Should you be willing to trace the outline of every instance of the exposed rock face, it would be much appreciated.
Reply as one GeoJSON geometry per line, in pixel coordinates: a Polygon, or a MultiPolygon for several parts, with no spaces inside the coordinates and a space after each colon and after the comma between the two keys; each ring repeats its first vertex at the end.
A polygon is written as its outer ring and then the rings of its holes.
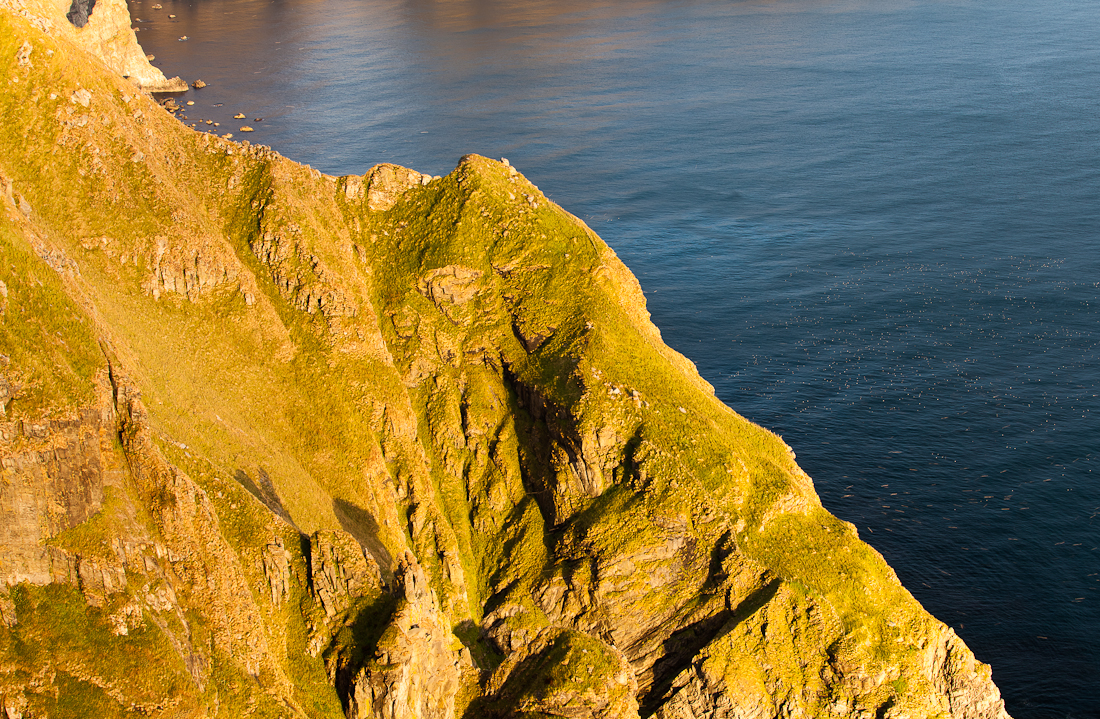
{"type": "Polygon", "coordinates": [[[440,611],[434,591],[430,588],[427,577],[410,551],[401,558],[397,574],[400,598],[397,610],[379,642],[375,656],[356,678],[348,712],[349,719],[455,719],[455,700],[464,672],[472,668],[468,650],[460,646],[452,634],[447,620],[440,611]]]}
{"type": "Polygon", "coordinates": [[[264,547],[262,555],[264,574],[268,581],[272,606],[279,607],[290,595],[291,589],[290,580],[291,582],[290,560],[292,555],[286,550],[282,537],[276,537],[274,542],[264,547]]]}
{"type": "Polygon", "coordinates": [[[312,583],[313,589],[327,617],[332,619],[346,614],[354,600],[369,593],[381,591],[383,584],[380,571],[376,563],[351,536],[344,532],[321,531],[314,533],[310,539],[312,583]]]}
{"type": "Polygon", "coordinates": [[[66,18],[77,28],[82,28],[87,24],[89,17],[95,6],[95,0],[73,0],[69,10],[66,14],[66,18]]]}
{"type": "Polygon", "coordinates": [[[52,420],[39,423],[20,421],[9,423],[0,430],[6,452],[0,458],[4,480],[0,485],[0,515],[6,519],[0,530],[0,583],[13,584],[24,581],[42,584],[52,581],[67,581],[75,567],[47,543],[53,537],[86,521],[101,509],[104,489],[104,471],[101,443],[110,441],[111,417],[105,423],[101,414],[90,407],[80,419],[52,420]]]}
{"type": "MultiPolygon", "coordinates": [[[[161,71],[150,64],[139,45],[133,30],[125,0],[8,0],[0,0],[0,7],[26,18],[45,33],[68,39],[76,46],[100,59],[111,69],[145,90],[156,92],[184,92],[188,86],[179,77],[167,79],[161,71]]],[[[33,62],[35,58],[30,51],[24,62],[33,62]]]]}
{"type": "Polygon", "coordinates": [[[349,200],[360,200],[365,192],[367,207],[373,211],[382,211],[392,208],[398,201],[401,195],[411,188],[426,184],[432,178],[421,173],[395,165],[384,163],[373,168],[362,178],[350,177],[345,180],[345,194],[349,200]]]}
{"type": "Polygon", "coordinates": [[[12,80],[0,101],[0,264],[0,704],[8,717],[62,716],[74,705],[101,716],[502,717],[715,719],[793,717],[1003,719],[1006,715],[990,673],[952,632],[926,613],[852,527],[825,512],[787,445],[721,404],[690,362],[660,342],[635,279],[592,231],[549,201],[512,166],[469,155],[444,179],[385,164],[360,177],[328,178],[263,149],[194,133],[99,65],[72,63],[119,1],[98,0],[83,29],[55,24],[66,9],[7,1],[0,15],[0,67],[12,80]]]}
{"type": "Polygon", "coordinates": [[[66,14],[66,18],[77,28],[82,28],[87,24],[89,17],[95,6],[95,0],[73,0],[69,10],[66,14]]]}
{"type": "Polygon", "coordinates": [[[635,697],[637,685],[631,666],[621,651],[590,635],[571,630],[549,629],[539,634],[509,654],[490,680],[486,688],[485,712],[491,716],[526,717],[554,716],[575,719],[638,719],[638,706],[635,697]]]}
{"type": "Polygon", "coordinates": [[[1003,703],[998,696],[988,690],[991,679],[989,667],[977,661],[950,627],[940,627],[937,634],[925,649],[925,668],[933,683],[947,700],[946,710],[952,715],[969,719],[985,719],[1004,715],[1003,703]]]}

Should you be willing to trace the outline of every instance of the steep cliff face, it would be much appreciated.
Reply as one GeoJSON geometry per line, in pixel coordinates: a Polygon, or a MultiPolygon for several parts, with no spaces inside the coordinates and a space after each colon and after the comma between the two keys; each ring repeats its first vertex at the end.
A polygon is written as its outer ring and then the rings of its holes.
{"type": "Polygon", "coordinates": [[[827,514],[784,442],[723,406],[689,361],[663,344],[635,279],[600,239],[508,165],[469,155],[444,179],[384,164],[359,177],[330,178],[258,147],[193,133],[57,32],[49,35],[23,14],[0,11],[0,61],[10,82],[0,100],[0,409],[0,705],[9,717],[117,716],[428,717],[938,717],[995,719],[1006,716],[989,672],[948,628],[928,616],[852,526],[827,514]]]}
{"type": "MultiPolygon", "coordinates": [[[[0,7],[25,19],[45,34],[63,38],[73,45],[99,58],[108,68],[129,79],[140,88],[152,92],[181,92],[187,90],[187,84],[178,77],[167,79],[161,71],[150,64],[137,41],[125,0],[0,0],[0,7]]],[[[21,49],[21,62],[32,63],[29,46],[21,49]]]]}

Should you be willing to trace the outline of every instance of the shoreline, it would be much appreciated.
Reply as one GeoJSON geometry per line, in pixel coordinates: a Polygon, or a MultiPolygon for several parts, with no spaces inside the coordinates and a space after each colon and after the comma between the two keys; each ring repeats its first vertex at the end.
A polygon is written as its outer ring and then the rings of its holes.
{"type": "MultiPolygon", "coordinates": [[[[74,586],[74,611],[106,623],[96,606],[116,612],[100,632],[108,645],[167,612],[161,631],[194,626],[212,639],[180,646],[199,659],[183,666],[181,696],[200,703],[215,668],[263,678],[267,690],[299,710],[295,681],[364,711],[395,696],[413,696],[419,715],[435,693],[450,698],[438,716],[452,716],[463,697],[501,708],[528,702],[559,712],[559,694],[578,684],[594,698],[593,715],[637,717],[639,701],[673,718],[693,701],[737,702],[736,712],[781,700],[814,713],[947,710],[1006,717],[988,671],[950,630],[925,612],[852,526],[826,513],[788,445],[718,402],[690,361],[661,342],[636,279],[602,240],[507,164],[468,154],[447,177],[433,178],[393,165],[379,165],[363,176],[330,177],[259,147],[200,137],[99,70],[67,66],[56,117],[28,102],[22,112],[54,122],[63,146],[94,147],[40,176],[9,160],[56,144],[38,139],[3,144],[17,254],[38,243],[51,266],[26,259],[68,314],[66,348],[87,353],[70,388],[47,386],[43,411],[76,414],[80,433],[105,438],[80,450],[100,483],[42,558],[45,584],[12,583],[20,601],[13,632],[32,631],[27,606],[48,613],[57,604],[22,600],[38,586],[74,586]],[[76,532],[95,516],[133,547],[99,557],[95,540],[76,532]],[[380,631],[366,653],[340,632],[358,622],[380,631]],[[354,668],[342,690],[327,671],[330,655],[354,668]],[[804,661],[823,685],[804,680],[804,661]],[[528,697],[527,686],[558,688],[528,697]]],[[[71,426],[21,421],[18,430],[68,443],[71,426]]],[[[30,79],[61,61],[30,54],[18,71],[30,79]]],[[[7,278],[15,302],[26,290],[17,276],[7,278]]],[[[189,656],[172,644],[164,656],[189,656]]]]}

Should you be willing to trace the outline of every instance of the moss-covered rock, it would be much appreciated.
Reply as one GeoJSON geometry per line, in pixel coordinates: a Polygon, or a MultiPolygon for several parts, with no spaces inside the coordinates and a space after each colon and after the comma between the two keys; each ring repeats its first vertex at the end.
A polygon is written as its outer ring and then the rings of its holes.
{"type": "Polygon", "coordinates": [[[193,132],[60,33],[45,33],[31,12],[0,12],[0,66],[8,83],[0,97],[0,249],[0,527],[11,528],[0,543],[0,704],[58,717],[81,703],[107,716],[588,716],[736,717],[745,716],[1004,717],[997,688],[959,639],[924,611],[852,526],[826,513],[786,443],[721,404],[691,363],[661,342],[635,278],[589,227],[546,199],[515,167],[470,155],[443,179],[384,164],[360,176],[332,178],[257,147],[193,132]],[[33,560],[36,573],[11,570],[33,560]]]}

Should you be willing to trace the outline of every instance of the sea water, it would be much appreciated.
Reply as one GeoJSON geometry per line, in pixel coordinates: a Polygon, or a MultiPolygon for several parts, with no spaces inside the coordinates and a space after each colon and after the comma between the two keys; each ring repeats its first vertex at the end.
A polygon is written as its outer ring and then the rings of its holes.
{"type": "Polygon", "coordinates": [[[724,402],[785,437],[831,511],[853,522],[928,610],[951,626],[992,669],[1010,712],[1019,719],[1100,716],[1100,399],[1100,99],[1100,6],[1089,0],[755,0],[158,0],[131,1],[139,40],[168,74],[209,83],[187,94],[189,123],[263,144],[331,174],[361,173],[380,161],[443,175],[467,152],[507,158],[554,200],[587,221],[637,274],[666,341],[694,360],[724,402]]]}

